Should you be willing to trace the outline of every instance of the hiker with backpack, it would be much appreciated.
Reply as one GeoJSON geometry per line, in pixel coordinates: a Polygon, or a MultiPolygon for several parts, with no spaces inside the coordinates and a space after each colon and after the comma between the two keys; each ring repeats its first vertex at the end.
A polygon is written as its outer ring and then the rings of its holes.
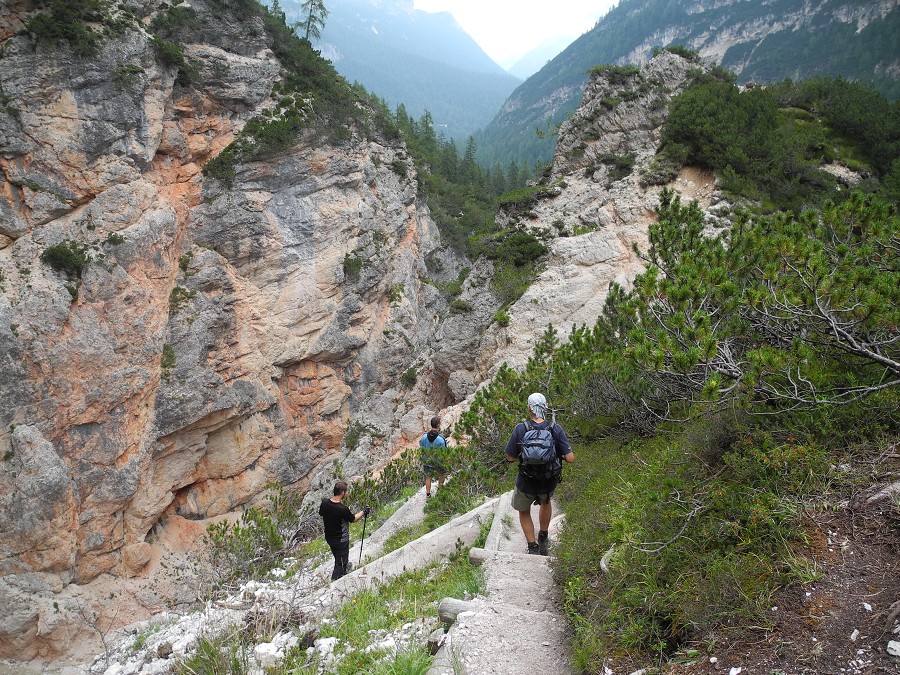
{"type": "Polygon", "coordinates": [[[441,422],[439,417],[435,416],[430,419],[430,430],[422,436],[419,443],[421,450],[426,498],[430,498],[431,494],[432,478],[438,478],[438,489],[443,486],[446,473],[443,463],[443,455],[447,446],[446,440],[439,430],[441,422]]]}
{"type": "Polygon", "coordinates": [[[548,530],[552,515],[551,498],[562,476],[562,460],[570,464],[576,460],[563,428],[546,417],[548,410],[545,395],[535,392],[528,397],[528,409],[531,420],[516,425],[505,449],[507,461],[519,461],[519,469],[511,502],[512,508],[519,512],[520,524],[527,541],[529,554],[549,555],[549,535],[548,530]],[[539,505],[539,531],[536,539],[531,512],[531,505],[539,505]]]}
{"type": "Polygon", "coordinates": [[[334,567],[331,577],[332,581],[339,579],[351,571],[351,565],[349,559],[350,539],[349,524],[357,521],[371,513],[368,505],[354,515],[347,506],[342,503],[348,491],[348,484],[340,479],[333,485],[333,497],[322,499],[318,513],[323,518],[324,526],[324,537],[330,548],[335,560],[334,567]]]}

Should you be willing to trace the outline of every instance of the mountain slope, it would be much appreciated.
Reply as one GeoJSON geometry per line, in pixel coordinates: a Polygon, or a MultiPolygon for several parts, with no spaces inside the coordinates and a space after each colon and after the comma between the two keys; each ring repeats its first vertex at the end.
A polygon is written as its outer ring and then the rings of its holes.
{"type": "MultiPolygon", "coordinates": [[[[426,109],[431,111],[437,129],[450,138],[463,139],[489,122],[505,99],[520,81],[491,60],[460,27],[449,13],[432,14],[414,9],[410,0],[394,0],[376,3],[369,0],[334,0],[327,5],[330,13],[317,46],[349,82],[357,82],[387,101],[392,108],[403,102],[411,115],[418,119],[426,109]]],[[[301,17],[300,1],[289,0],[281,4],[291,22],[301,17]]]]}
{"type": "Polygon", "coordinates": [[[597,64],[641,64],[649,58],[654,48],[678,44],[698,51],[702,57],[736,71],[739,83],[807,78],[814,75],[835,75],[871,82],[893,99],[900,95],[900,48],[896,39],[900,17],[899,0],[828,0],[819,3],[808,0],[772,0],[763,3],[746,0],[623,0],[591,29],[514,91],[487,128],[476,137],[482,161],[489,165],[498,162],[504,165],[511,160],[546,161],[552,157],[553,138],[538,139],[534,129],[559,124],[578,106],[587,78],[587,70],[597,64]]]}

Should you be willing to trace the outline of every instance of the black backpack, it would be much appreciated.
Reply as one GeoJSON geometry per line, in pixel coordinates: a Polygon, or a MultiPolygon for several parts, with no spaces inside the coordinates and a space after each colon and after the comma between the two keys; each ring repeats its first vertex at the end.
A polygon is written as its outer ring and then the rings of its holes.
{"type": "Polygon", "coordinates": [[[551,432],[552,424],[545,428],[536,428],[530,420],[525,422],[526,431],[520,444],[521,451],[520,456],[519,472],[524,476],[532,480],[544,481],[556,479],[560,476],[562,466],[556,451],[556,445],[551,432]]]}

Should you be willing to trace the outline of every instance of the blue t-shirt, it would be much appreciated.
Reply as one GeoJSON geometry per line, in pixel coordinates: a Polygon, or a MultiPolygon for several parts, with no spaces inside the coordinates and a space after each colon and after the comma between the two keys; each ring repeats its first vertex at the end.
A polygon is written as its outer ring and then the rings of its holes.
{"type": "Polygon", "coordinates": [[[438,432],[433,429],[422,436],[419,443],[420,447],[426,449],[434,447],[446,447],[446,442],[443,436],[438,432]]]}

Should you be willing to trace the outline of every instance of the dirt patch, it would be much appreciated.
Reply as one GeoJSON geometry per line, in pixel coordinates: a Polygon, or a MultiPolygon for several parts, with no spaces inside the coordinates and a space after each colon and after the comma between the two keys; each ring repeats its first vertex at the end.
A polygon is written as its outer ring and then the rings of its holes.
{"type": "Polygon", "coordinates": [[[670,186],[681,196],[684,203],[695,199],[705,211],[712,205],[712,198],[715,192],[715,177],[714,172],[687,166],[681,169],[677,177],[670,186]]]}
{"type": "MultiPolygon", "coordinates": [[[[763,673],[841,675],[867,675],[873,673],[900,674],[900,657],[888,653],[889,641],[900,641],[900,510],[894,498],[888,495],[873,500],[879,488],[874,487],[831,509],[807,514],[804,525],[808,540],[805,552],[814,562],[820,578],[804,586],[793,587],[774,596],[770,612],[773,624],[770,630],[756,632],[744,630],[732,636],[717,636],[714,649],[681,665],[673,665],[667,672],[696,675],[707,673],[763,673]]],[[[894,457],[893,477],[897,477],[900,464],[894,457]]]]}

